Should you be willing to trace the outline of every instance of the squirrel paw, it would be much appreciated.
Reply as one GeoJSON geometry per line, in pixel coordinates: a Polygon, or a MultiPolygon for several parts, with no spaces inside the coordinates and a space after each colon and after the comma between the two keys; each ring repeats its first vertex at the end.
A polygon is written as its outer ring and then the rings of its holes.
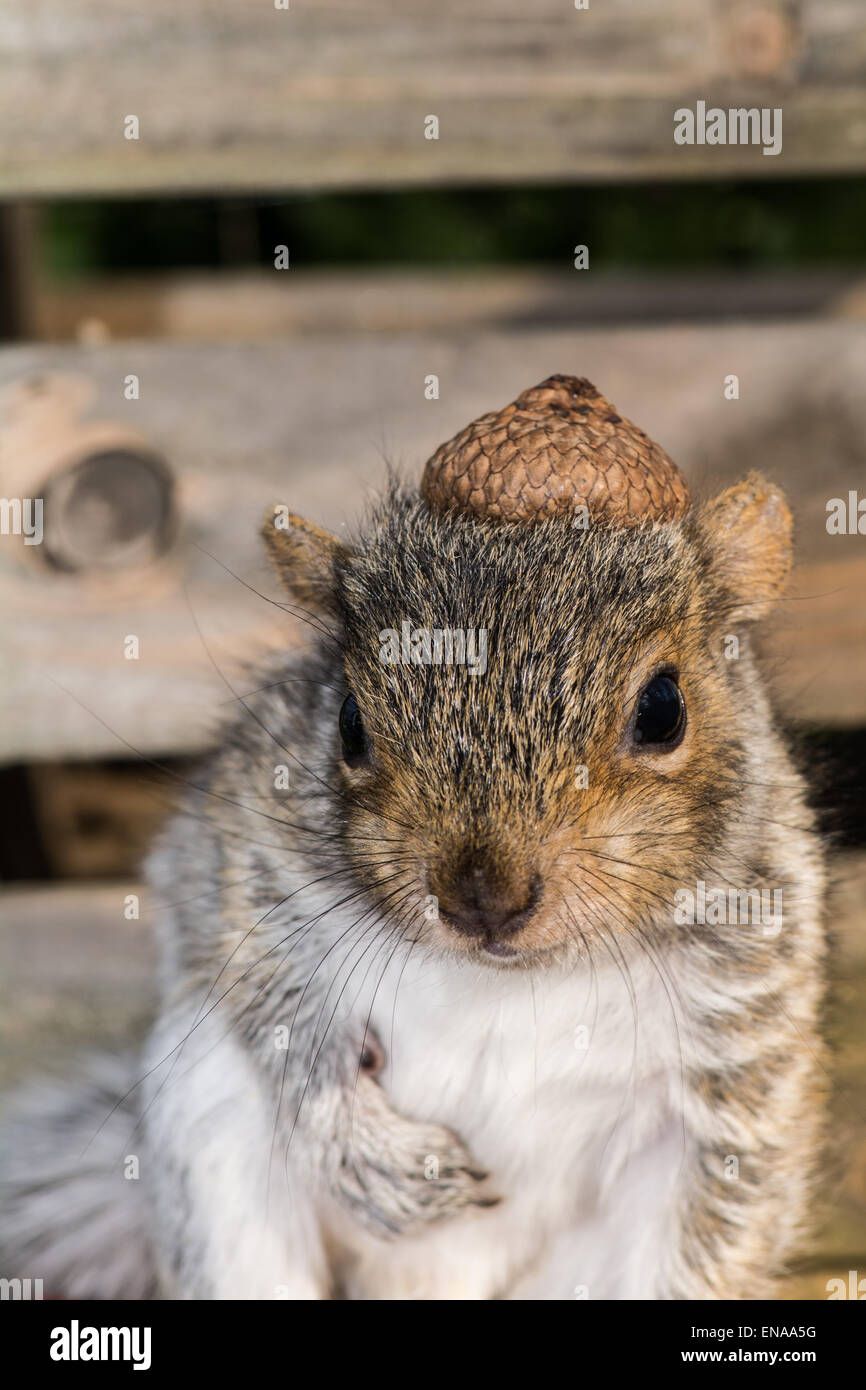
{"type": "Polygon", "coordinates": [[[489,1185],[489,1178],[458,1137],[446,1127],[409,1121],[394,1110],[382,1089],[371,1079],[361,1078],[355,1100],[353,1120],[336,1179],[341,1195],[364,1225],[381,1235],[407,1235],[471,1208],[483,1209],[494,1206],[501,1200],[489,1185]]]}

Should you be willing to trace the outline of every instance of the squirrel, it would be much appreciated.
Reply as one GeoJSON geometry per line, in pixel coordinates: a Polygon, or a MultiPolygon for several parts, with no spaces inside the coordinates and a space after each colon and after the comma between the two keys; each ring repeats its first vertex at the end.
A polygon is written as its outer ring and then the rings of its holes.
{"type": "Polygon", "coordinates": [[[698,506],[669,457],[582,379],[556,375],[470,425],[429,460],[420,490],[393,479],[354,537],[343,540],[277,506],[264,525],[265,544],[310,640],[302,653],[272,661],[190,786],[150,857],[149,882],[174,904],[161,918],[160,1012],[143,1054],[97,1060],[78,1086],[46,1088],[9,1109],[0,1164],[3,1273],[37,1272],[54,1295],[101,1298],[482,1299],[747,1299],[772,1295],[807,1225],[824,1115],[822,849],[802,781],[780,731],[749,634],[782,593],[792,556],[792,520],[782,492],[757,474],[698,506]],[[486,666],[467,662],[465,633],[485,634],[486,666]],[[764,892],[783,905],[771,918],[753,910],[764,892]]]}

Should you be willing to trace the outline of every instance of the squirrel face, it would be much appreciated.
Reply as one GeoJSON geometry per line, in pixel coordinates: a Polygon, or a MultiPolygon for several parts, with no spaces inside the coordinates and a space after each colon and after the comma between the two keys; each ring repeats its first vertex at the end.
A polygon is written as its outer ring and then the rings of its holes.
{"type": "Polygon", "coordinates": [[[270,542],[290,591],[338,629],[344,659],[335,675],[346,693],[332,711],[333,783],[339,787],[347,858],[370,893],[404,923],[407,934],[443,948],[505,962],[577,950],[601,923],[626,935],[638,925],[672,930],[674,889],[706,874],[740,798],[752,731],[749,663],[725,660],[724,638],[767,609],[787,570],[791,520],[779,493],[755,477],[685,519],[637,527],[580,529],[563,516],[528,527],[480,523],[461,516],[436,516],[410,492],[391,491],[358,543],[350,548],[296,518],[270,542]],[[436,632],[486,634],[486,670],[436,657],[436,632]]]}
{"type": "Polygon", "coordinates": [[[674,890],[709,873],[744,795],[744,775],[762,728],[755,720],[755,674],[750,660],[726,660],[724,639],[767,610],[782,587],[790,562],[791,518],[780,492],[756,475],[702,507],[667,519],[583,526],[554,509],[532,525],[433,508],[416,493],[393,487],[352,546],[291,515],[266,522],[264,533],[279,572],[297,601],[326,619],[340,642],[333,683],[344,692],[331,713],[332,776],[347,861],[367,892],[411,940],[494,963],[527,963],[582,952],[599,927],[621,934],[674,931],[674,890]]]}

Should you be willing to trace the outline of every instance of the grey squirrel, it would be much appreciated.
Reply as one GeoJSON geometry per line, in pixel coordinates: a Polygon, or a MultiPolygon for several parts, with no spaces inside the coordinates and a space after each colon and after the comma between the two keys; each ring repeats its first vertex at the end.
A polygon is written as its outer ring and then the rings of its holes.
{"type": "Polygon", "coordinates": [[[753,1298],[771,1292],[805,1225],[823,1118],[821,850],[801,781],[776,726],[748,632],[781,593],[791,558],[791,518],[780,491],[757,475],[699,506],[669,459],[582,379],[556,376],[475,423],[433,455],[419,490],[393,483],[353,540],[340,540],[278,506],[264,527],[269,552],[310,636],[304,652],[264,669],[217,750],[198,771],[152,855],[148,874],[157,894],[178,904],[161,921],[161,1011],[143,1056],[101,1060],[80,1084],[30,1094],[7,1119],[0,1158],[0,1272],[38,1274],[52,1293],[86,1297],[440,1299],[753,1298]],[[486,670],[464,661],[466,633],[485,633],[486,670]],[[752,910],[762,890],[784,905],[770,920],[752,910]]]}

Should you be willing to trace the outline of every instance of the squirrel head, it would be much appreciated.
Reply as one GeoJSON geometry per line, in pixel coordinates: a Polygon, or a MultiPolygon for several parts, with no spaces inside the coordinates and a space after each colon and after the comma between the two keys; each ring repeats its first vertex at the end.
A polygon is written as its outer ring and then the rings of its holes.
{"type": "Polygon", "coordinates": [[[674,890],[710,873],[739,816],[771,725],[748,641],[748,625],[768,611],[784,586],[791,559],[791,517],[781,492],[757,474],[697,507],[674,463],[581,380],[557,377],[471,425],[434,454],[419,493],[394,484],[350,543],[277,508],[263,528],[268,548],[290,595],[337,639],[322,646],[335,689],[321,698],[328,780],[340,797],[335,813],[352,873],[412,939],[502,965],[581,952],[600,931],[627,936],[638,927],[674,930],[674,890]]]}

